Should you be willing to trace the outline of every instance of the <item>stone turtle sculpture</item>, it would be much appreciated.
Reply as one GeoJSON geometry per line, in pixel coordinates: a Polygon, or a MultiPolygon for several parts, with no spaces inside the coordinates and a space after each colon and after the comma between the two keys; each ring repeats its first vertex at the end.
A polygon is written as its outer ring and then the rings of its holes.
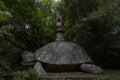
{"type": "Polygon", "coordinates": [[[23,57],[24,64],[34,62],[32,61],[36,61],[35,66],[34,64],[34,68],[37,72],[39,76],[40,75],[46,74],[46,71],[75,71],[81,70],[81,71],[97,74],[101,74],[103,73],[103,69],[93,64],[93,62],[90,57],[83,48],[82,48],[78,45],[74,43],[70,42],[68,42],[64,41],[63,35],[63,31],[61,25],[62,27],[63,22],[61,21],[63,21],[61,16],[58,11],[57,16],[57,35],[56,33],[57,37],[55,42],[53,42],[49,43],[41,48],[35,51],[35,53],[29,52],[24,53],[22,57],[23,57]]]}
{"type": "Polygon", "coordinates": [[[93,62],[89,56],[85,51],[85,50],[78,45],[71,42],[59,41],[55,41],[57,42],[53,42],[48,44],[37,50],[34,54],[30,52],[25,51],[27,56],[26,57],[24,52],[23,59],[25,63],[23,64],[30,65],[31,63],[31,66],[33,62],[32,60],[36,61],[34,68],[37,72],[39,76],[40,75],[46,74],[46,69],[51,71],[53,70],[54,71],[75,71],[80,70],[85,72],[97,74],[101,74],[103,73],[103,69],[93,64],[93,62]],[[36,59],[33,59],[34,58],[36,59]],[[72,69],[73,68],[75,69],[72,69]]]}
{"type": "MultiPolygon", "coordinates": [[[[50,43],[39,49],[35,52],[35,57],[37,60],[37,62],[34,67],[39,74],[39,75],[41,74],[45,74],[46,72],[43,66],[42,67],[42,63],[48,65],[52,65],[53,68],[56,64],[57,65],[53,70],[55,69],[56,70],[58,66],[68,66],[64,71],[68,71],[66,69],[69,68],[67,69],[71,68],[70,66],[75,66],[73,67],[72,68],[76,68],[76,70],[79,69],[77,70],[82,70],[82,71],[96,74],[100,74],[104,71],[101,68],[93,64],[93,62],[87,53],[78,45],[71,42],[59,41],[55,42],[50,43]]],[[[64,69],[64,67],[59,67],[62,68],[64,69]]],[[[74,69],[70,69],[72,70],[74,69]]]]}

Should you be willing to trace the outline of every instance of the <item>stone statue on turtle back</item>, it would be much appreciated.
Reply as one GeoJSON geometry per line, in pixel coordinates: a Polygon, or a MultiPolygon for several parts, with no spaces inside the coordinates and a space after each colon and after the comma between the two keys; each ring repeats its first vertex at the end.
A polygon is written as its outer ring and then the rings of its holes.
{"type": "Polygon", "coordinates": [[[24,52],[23,59],[23,63],[29,63],[34,62],[31,60],[35,60],[36,62],[34,66],[34,68],[40,76],[41,75],[46,74],[47,71],[55,72],[60,71],[75,71],[80,70],[85,72],[97,74],[101,74],[103,73],[103,69],[93,64],[93,62],[90,57],[83,48],[82,48],[78,45],[74,43],[70,42],[68,42],[64,41],[63,35],[64,31],[62,29],[63,22],[61,21],[63,21],[61,16],[58,11],[57,16],[57,25],[56,23],[57,27],[56,34],[57,37],[55,42],[52,42],[48,44],[37,50],[36,51],[34,54],[30,52],[26,52],[26,55],[24,52]],[[31,58],[32,57],[34,58],[31,58]]]}

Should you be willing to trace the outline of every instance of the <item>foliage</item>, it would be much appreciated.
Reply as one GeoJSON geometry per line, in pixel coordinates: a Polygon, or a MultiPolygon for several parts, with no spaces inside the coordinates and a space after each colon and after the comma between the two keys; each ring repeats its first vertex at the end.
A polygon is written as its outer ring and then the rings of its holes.
{"type": "Polygon", "coordinates": [[[8,11],[5,10],[6,6],[4,5],[3,1],[0,0],[0,26],[4,25],[5,23],[6,25],[7,19],[8,19],[12,16],[11,15],[8,11]]]}
{"type": "MultiPolygon", "coordinates": [[[[55,17],[55,8],[58,4],[59,3],[55,4],[54,1],[50,0],[42,1],[43,0],[37,2],[34,0],[0,0],[0,44],[0,77],[2,76],[6,76],[6,75],[15,71],[19,69],[23,69],[24,67],[21,66],[21,53],[22,53],[21,49],[24,50],[26,49],[30,51],[34,51],[42,46],[47,43],[53,41],[54,37],[55,17]]],[[[20,73],[21,75],[22,76],[23,76],[21,71],[20,73]]],[[[26,72],[22,72],[24,73],[26,73],[26,72]]],[[[19,74],[18,76],[20,76],[19,74]]],[[[22,78],[24,77],[20,77],[22,78]]]]}
{"type": "Polygon", "coordinates": [[[18,47],[24,50],[26,49],[32,51],[34,51],[45,44],[53,40],[54,36],[54,30],[55,20],[54,15],[55,11],[52,9],[53,5],[48,5],[51,4],[55,4],[51,1],[53,0],[45,1],[39,1],[37,2],[33,0],[17,0],[13,1],[7,0],[5,0],[3,1],[7,8],[7,9],[12,16],[9,21],[9,23],[8,25],[4,25],[2,26],[1,31],[5,38],[6,39],[11,42],[11,43],[17,47],[18,47]]]}
{"type": "Polygon", "coordinates": [[[31,69],[27,70],[29,71],[18,71],[13,73],[13,80],[37,80],[37,75],[35,70],[31,69]]]}
{"type": "Polygon", "coordinates": [[[10,17],[10,14],[6,11],[0,11],[0,21],[6,20],[5,19],[10,17]]]}
{"type": "Polygon", "coordinates": [[[63,1],[60,6],[61,7],[62,7],[65,18],[65,22],[66,32],[65,36],[69,36],[65,38],[70,41],[73,41],[79,44],[86,49],[96,63],[101,64],[107,66],[111,66],[120,64],[119,62],[111,65],[110,63],[113,63],[119,60],[120,58],[120,51],[119,53],[120,45],[120,36],[119,38],[120,30],[120,18],[119,20],[120,14],[119,15],[120,5],[120,1],[118,0],[80,0],[71,0],[71,2],[66,0],[63,0],[63,1]],[[105,63],[102,63],[103,62],[105,63]]]}
{"type": "Polygon", "coordinates": [[[120,34],[119,30],[120,26],[120,19],[118,18],[120,15],[118,10],[120,9],[120,1],[118,0],[115,1],[111,0],[112,1],[108,1],[100,7],[99,7],[97,11],[92,13],[92,15],[97,16],[95,17],[91,16],[94,18],[89,21],[92,21],[88,23],[92,25],[89,26],[92,26],[91,33],[92,31],[92,35],[95,37],[91,37],[94,39],[92,39],[95,45],[94,46],[96,50],[94,50],[91,52],[95,51],[98,52],[94,54],[93,53],[94,57],[98,54],[101,54],[99,55],[102,61],[104,61],[111,62],[107,64],[111,64],[110,63],[116,60],[117,61],[119,59],[120,55],[119,48],[120,50],[120,43],[119,45],[120,39],[119,34],[120,34]],[[95,12],[96,14],[96,15],[94,14],[95,12]]]}
{"type": "Polygon", "coordinates": [[[13,46],[7,41],[5,40],[0,36],[0,44],[1,42],[0,47],[0,76],[4,76],[11,72],[16,70],[17,68],[16,67],[20,66],[21,63],[19,62],[20,60],[21,54],[21,50],[13,46]]]}
{"type": "Polygon", "coordinates": [[[65,28],[66,33],[64,34],[66,34],[65,37],[67,40],[73,41],[75,40],[74,36],[75,37],[80,35],[78,31],[80,30],[81,26],[83,21],[86,20],[87,16],[92,12],[97,9],[98,2],[95,0],[71,0],[71,2],[66,0],[62,0],[62,4],[61,2],[60,7],[61,7],[63,11],[63,15],[65,19],[65,26],[66,30],[65,28]]]}
{"type": "Polygon", "coordinates": [[[120,70],[105,70],[105,74],[116,77],[120,77],[120,70]]]}

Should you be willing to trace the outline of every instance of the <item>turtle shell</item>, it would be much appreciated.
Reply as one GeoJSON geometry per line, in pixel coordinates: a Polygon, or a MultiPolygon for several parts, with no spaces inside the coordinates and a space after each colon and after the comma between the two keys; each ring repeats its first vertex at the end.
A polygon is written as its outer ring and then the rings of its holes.
{"type": "Polygon", "coordinates": [[[35,52],[35,56],[38,61],[49,64],[61,64],[59,65],[64,64],[62,65],[66,64],[70,65],[71,64],[78,64],[87,62],[88,63],[92,63],[92,61],[88,54],[85,52],[85,50],[78,45],[71,42],[59,41],[55,41],[57,42],[52,42],[46,45],[39,49],[35,52]]]}

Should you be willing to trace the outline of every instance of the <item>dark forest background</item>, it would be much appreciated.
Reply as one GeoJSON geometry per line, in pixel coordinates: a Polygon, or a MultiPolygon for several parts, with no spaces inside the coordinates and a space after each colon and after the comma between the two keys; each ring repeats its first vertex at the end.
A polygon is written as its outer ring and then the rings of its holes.
{"type": "Polygon", "coordinates": [[[22,62],[21,55],[24,50],[32,51],[33,52],[44,45],[55,40],[56,16],[56,10],[58,6],[61,10],[63,15],[64,21],[64,28],[65,32],[64,36],[66,41],[71,41],[76,43],[83,47],[92,58],[95,63],[96,64],[104,68],[105,69],[120,69],[120,16],[120,0],[64,0],[57,2],[53,0],[0,0],[0,75],[4,76],[9,74],[10,73],[15,72],[19,70],[24,70],[27,68],[23,66],[22,67],[21,62],[22,62]]]}

